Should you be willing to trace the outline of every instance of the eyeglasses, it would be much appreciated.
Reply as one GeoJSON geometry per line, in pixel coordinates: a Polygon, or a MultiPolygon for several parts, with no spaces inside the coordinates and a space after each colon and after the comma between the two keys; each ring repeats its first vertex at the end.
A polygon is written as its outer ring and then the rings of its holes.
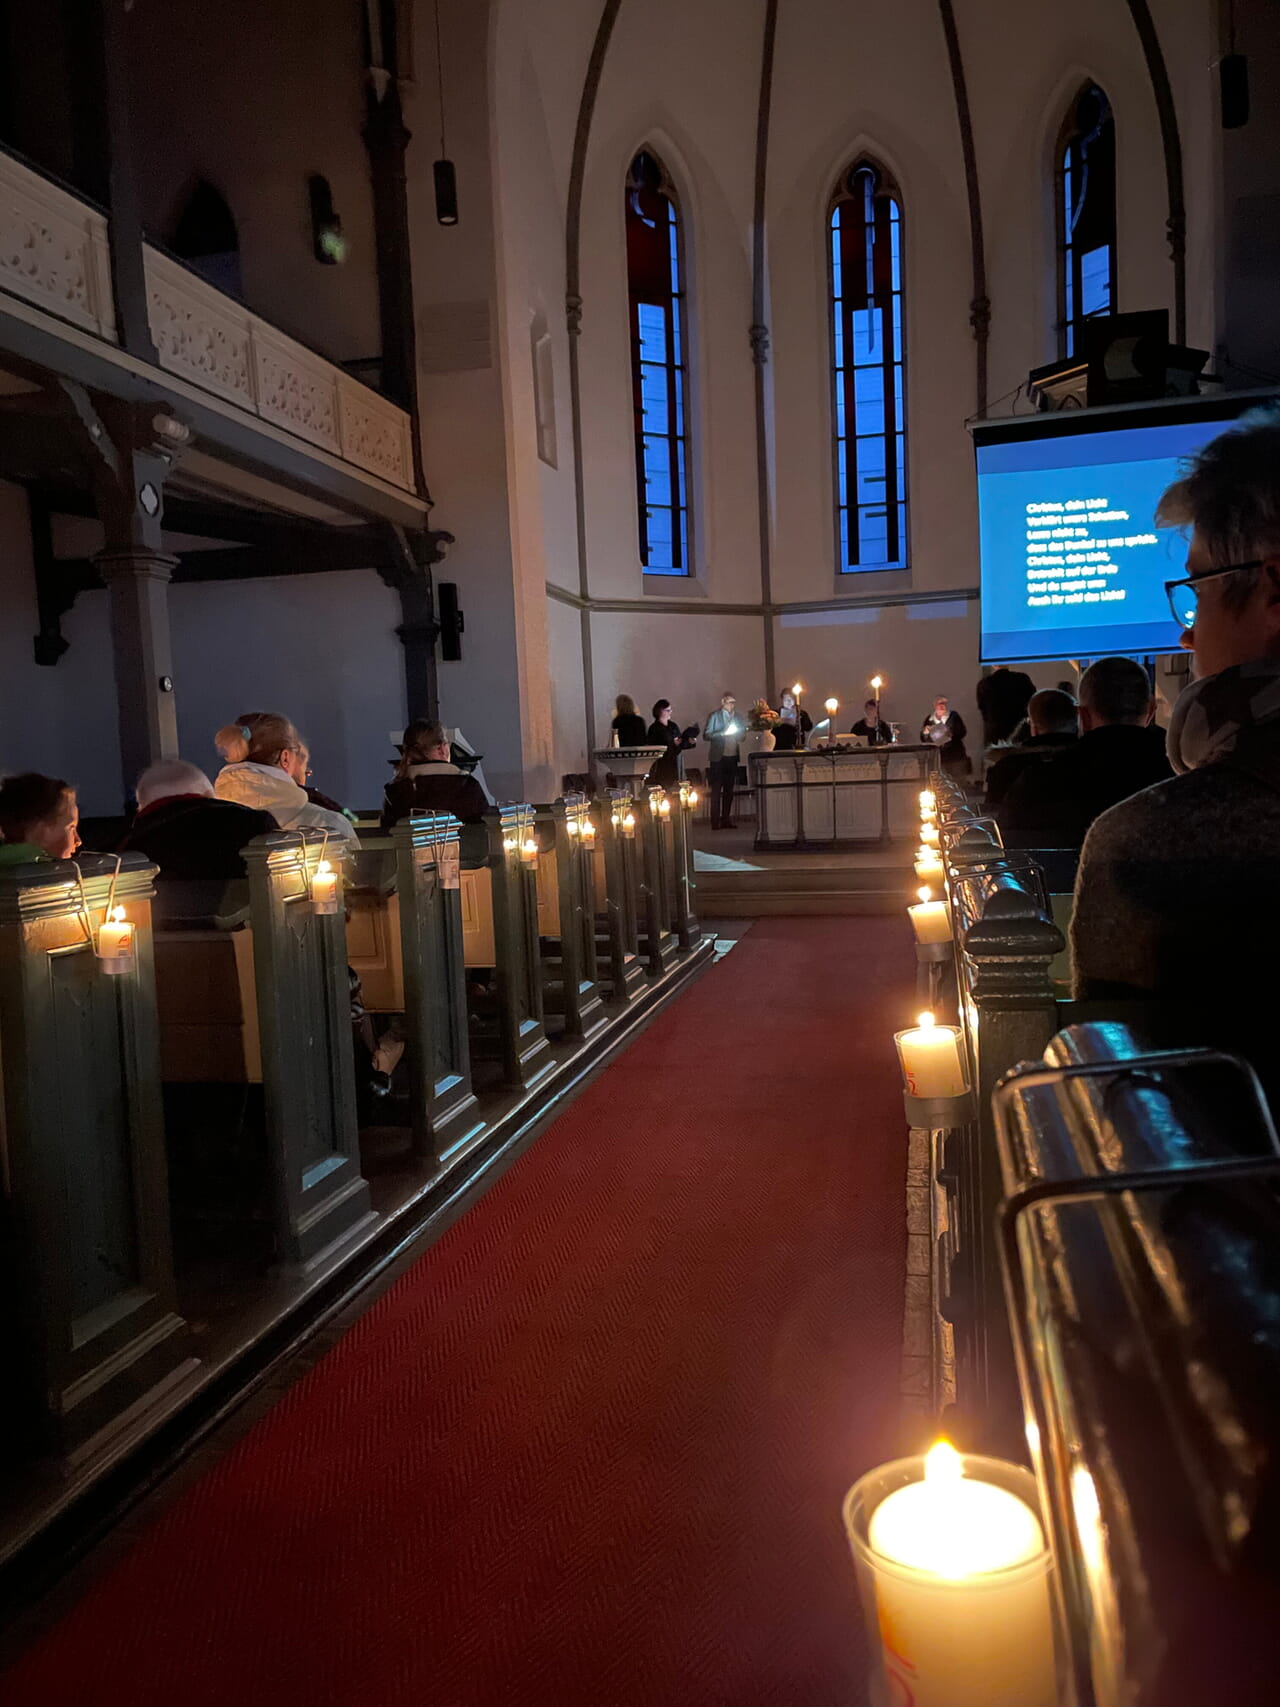
{"type": "Polygon", "coordinates": [[[1245,562],[1214,569],[1180,579],[1166,582],[1165,589],[1174,621],[1184,630],[1194,627],[1197,614],[1198,590],[1201,583],[1235,573],[1256,569],[1264,566],[1264,560],[1251,560],[1245,562]]]}

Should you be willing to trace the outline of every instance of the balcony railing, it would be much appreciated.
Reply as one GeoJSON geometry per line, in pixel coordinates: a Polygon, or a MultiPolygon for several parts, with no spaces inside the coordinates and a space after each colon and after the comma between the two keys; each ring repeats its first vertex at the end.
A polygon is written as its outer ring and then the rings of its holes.
{"type": "MultiPolygon", "coordinates": [[[[415,490],[408,414],[148,244],[144,256],[150,327],[161,367],[190,384],[406,492],[415,490]]],[[[0,289],[111,343],[117,342],[110,272],[109,224],[104,214],[11,156],[0,152],[0,289]]]]}

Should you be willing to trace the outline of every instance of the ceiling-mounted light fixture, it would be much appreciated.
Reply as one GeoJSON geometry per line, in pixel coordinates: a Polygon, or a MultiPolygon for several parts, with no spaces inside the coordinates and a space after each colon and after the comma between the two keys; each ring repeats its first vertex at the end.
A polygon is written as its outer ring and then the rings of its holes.
{"type": "Polygon", "coordinates": [[[458,224],[458,206],[456,172],[453,161],[449,158],[446,143],[443,63],[441,43],[439,0],[434,0],[434,16],[440,131],[440,157],[433,164],[433,172],[437,222],[449,226],[458,224]]]}

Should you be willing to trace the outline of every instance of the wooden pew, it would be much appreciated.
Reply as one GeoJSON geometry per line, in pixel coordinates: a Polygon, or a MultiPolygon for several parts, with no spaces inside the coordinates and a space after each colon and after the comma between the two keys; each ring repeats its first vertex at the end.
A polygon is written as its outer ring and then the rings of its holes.
{"type": "Polygon", "coordinates": [[[170,1082],[261,1083],[274,1248],[278,1262],[305,1272],[321,1264],[373,1220],[367,1184],[360,1171],[345,916],[340,887],[350,855],[317,832],[274,832],[255,839],[244,851],[248,877],[248,923],[229,901],[180,922],[177,899],[167,899],[161,995],[165,1061],[170,1082]],[[339,875],[339,899],[336,913],[316,913],[309,888],[322,853],[339,875]]]}
{"type": "MultiPolygon", "coordinates": [[[[534,809],[526,803],[489,809],[485,817],[487,844],[487,874],[492,905],[493,961],[497,995],[494,1026],[480,1025],[472,1040],[481,1055],[494,1054],[501,1064],[504,1080],[512,1088],[528,1089],[554,1066],[544,1023],[538,925],[536,854],[527,853],[531,844],[536,848],[534,809]]],[[[484,890],[477,884],[476,899],[481,902],[484,890]]]]}
{"type": "Polygon", "coordinates": [[[659,787],[648,787],[641,791],[640,804],[635,814],[641,851],[639,909],[641,941],[649,972],[656,975],[665,972],[675,960],[679,944],[672,928],[676,908],[672,848],[663,820],[671,814],[672,807],[666,791],[659,787]]]}
{"type": "Polygon", "coordinates": [[[14,1452],[52,1450],[70,1458],[128,1411],[141,1410],[193,1366],[190,1335],[177,1309],[170,1238],[150,910],[155,870],[140,854],[124,854],[114,886],[115,857],[86,854],[78,866],[66,860],[0,870],[0,1118],[4,1203],[0,1241],[9,1292],[4,1329],[6,1384],[0,1427],[14,1452]],[[135,928],[133,965],[117,976],[106,973],[87,932],[102,923],[109,896],[135,928]]]}
{"type": "Polygon", "coordinates": [[[681,780],[675,789],[667,791],[671,809],[662,821],[670,838],[670,861],[673,883],[673,908],[671,926],[681,950],[687,950],[695,946],[701,938],[701,929],[696,916],[696,889],[691,824],[700,798],[697,789],[689,782],[681,780]]]}
{"type": "Polygon", "coordinates": [[[545,1011],[561,1016],[565,1036],[590,1037],[607,1023],[598,981],[596,949],[595,844],[597,832],[586,796],[571,795],[536,809],[535,820],[541,846],[537,869],[538,925],[542,953],[543,993],[545,1011]]]}
{"type": "Polygon", "coordinates": [[[597,901],[597,976],[611,1003],[627,1005],[642,992],[646,984],[645,964],[641,957],[638,924],[639,861],[637,813],[632,795],[627,789],[611,789],[596,796],[595,892],[597,901]],[[626,829],[629,818],[633,829],[626,829]]]}

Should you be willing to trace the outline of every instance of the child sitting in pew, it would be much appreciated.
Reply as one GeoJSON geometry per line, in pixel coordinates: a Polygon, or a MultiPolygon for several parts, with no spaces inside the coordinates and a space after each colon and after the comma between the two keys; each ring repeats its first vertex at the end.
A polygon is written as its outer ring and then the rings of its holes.
{"type": "Polygon", "coordinates": [[[71,858],[80,846],[78,803],[74,789],[63,780],[32,773],[9,776],[0,785],[0,867],[71,858]]]}

